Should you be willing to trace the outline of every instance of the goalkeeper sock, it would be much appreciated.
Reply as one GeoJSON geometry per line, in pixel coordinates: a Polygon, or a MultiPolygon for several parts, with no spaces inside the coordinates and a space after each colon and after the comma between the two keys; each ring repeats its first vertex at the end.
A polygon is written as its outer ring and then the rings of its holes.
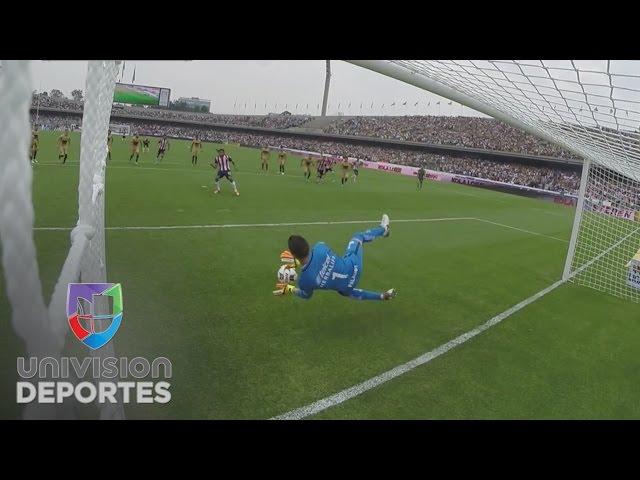
{"type": "Polygon", "coordinates": [[[355,288],[349,296],[349,298],[357,300],[383,300],[383,294],[379,292],[368,291],[355,288]]]}

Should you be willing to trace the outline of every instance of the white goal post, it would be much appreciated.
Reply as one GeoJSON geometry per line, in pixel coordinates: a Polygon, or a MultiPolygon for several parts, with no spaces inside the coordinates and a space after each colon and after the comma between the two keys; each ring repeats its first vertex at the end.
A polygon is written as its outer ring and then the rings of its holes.
{"type": "MultiPolygon", "coordinates": [[[[5,277],[7,294],[11,307],[11,320],[16,331],[26,344],[26,356],[61,358],[69,330],[65,307],[68,283],[81,282],[106,282],[106,270],[104,223],[104,206],[105,170],[107,151],[107,134],[118,65],[117,61],[88,61],[80,152],[80,177],[78,189],[78,221],[71,233],[71,245],[49,303],[45,304],[39,273],[34,237],[34,210],[32,200],[32,168],[29,161],[29,149],[31,133],[29,114],[32,98],[32,85],[29,61],[3,61],[3,74],[0,78],[0,124],[7,128],[0,129],[0,237],[2,245],[2,265],[5,277]]],[[[27,405],[23,413],[24,418],[56,418],[74,416],[68,408],[52,404],[39,404],[34,402],[27,405]]],[[[99,418],[124,419],[124,411],[121,403],[99,405],[99,418]]],[[[102,357],[113,356],[113,342],[92,354],[102,357]]]]}
{"type": "Polygon", "coordinates": [[[375,61],[365,60],[351,60],[349,62],[416,86],[479,111],[561,147],[584,160],[581,188],[562,280],[570,281],[640,303],[640,61],[590,61],[410,60],[375,61]]]}

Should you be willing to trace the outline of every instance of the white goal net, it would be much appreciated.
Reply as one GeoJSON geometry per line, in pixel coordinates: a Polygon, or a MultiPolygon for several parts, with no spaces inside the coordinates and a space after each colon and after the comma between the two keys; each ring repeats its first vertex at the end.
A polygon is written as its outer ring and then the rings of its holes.
{"type": "Polygon", "coordinates": [[[528,132],[585,160],[581,189],[563,279],[571,281],[638,302],[640,298],[640,129],[640,61],[519,61],[423,60],[359,61],[353,63],[414,85],[477,110],[528,132]]]}
{"type": "MultiPolygon", "coordinates": [[[[80,155],[80,177],[78,191],[78,223],[71,233],[71,245],[48,305],[45,302],[40,280],[34,237],[34,210],[32,202],[32,168],[29,161],[30,136],[29,113],[32,98],[32,85],[29,61],[4,61],[0,83],[0,153],[0,239],[2,246],[2,262],[8,299],[11,305],[11,321],[17,333],[25,342],[27,357],[51,357],[57,360],[62,355],[69,327],[67,323],[65,303],[69,282],[106,282],[106,265],[104,231],[104,208],[105,166],[107,151],[107,134],[117,70],[117,61],[88,61],[80,155]]],[[[24,412],[24,418],[55,418],[74,414],[53,404],[39,404],[29,403],[24,412]]],[[[124,418],[124,413],[121,403],[100,406],[100,418],[124,418]]],[[[112,343],[98,351],[100,356],[113,356],[112,343]]]]}

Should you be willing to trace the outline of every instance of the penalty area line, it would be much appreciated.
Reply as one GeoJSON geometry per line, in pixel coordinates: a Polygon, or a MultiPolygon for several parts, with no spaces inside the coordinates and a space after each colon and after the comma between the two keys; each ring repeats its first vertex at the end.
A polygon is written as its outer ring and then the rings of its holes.
{"type": "MultiPolygon", "coordinates": [[[[377,224],[380,220],[349,220],[345,221],[328,221],[306,222],[266,223],[240,224],[215,224],[193,225],[146,226],[121,226],[105,227],[105,230],[162,230],[185,229],[203,229],[226,228],[242,228],[265,227],[307,226],[320,225],[361,224],[377,224]]],[[[477,220],[471,217],[445,217],[443,218],[401,219],[392,221],[395,223],[420,222],[460,221],[469,220],[477,220]]],[[[73,229],[70,227],[35,227],[34,231],[68,231],[73,229]]]]}
{"type": "MultiPolygon", "coordinates": [[[[105,230],[112,231],[136,231],[169,230],[202,229],[248,228],[265,227],[280,227],[303,226],[326,225],[357,224],[374,224],[379,223],[379,220],[349,220],[345,221],[328,221],[306,222],[264,223],[242,224],[213,224],[191,225],[139,226],[117,226],[105,227],[105,230]]],[[[485,219],[473,217],[444,217],[440,218],[395,219],[391,223],[410,223],[433,222],[462,221],[476,221],[493,225],[517,231],[566,243],[568,243],[568,240],[521,228],[492,221],[485,219]]],[[[33,231],[70,231],[73,227],[35,227],[33,231]]]]}
{"type": "Polygon", "coordinates": [[[565,280],[559,280],[540,291],[492,318],[483,324],[416,358],[358,384],[305,406],[298,408],[272,418],[270,420],[300,420],[336,406],[379,386],[389,381],[413,370],[418,367],[426,364],[501,322],[507,318],[565,283],[565,280]]]}

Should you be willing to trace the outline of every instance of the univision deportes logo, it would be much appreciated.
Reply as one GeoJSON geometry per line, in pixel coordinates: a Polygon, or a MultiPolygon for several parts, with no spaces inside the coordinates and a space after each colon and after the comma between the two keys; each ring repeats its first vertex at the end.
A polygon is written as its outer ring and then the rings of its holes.
{"type": "MultiPolygon", "coordinates": [[[[130,360],[126,357],[92,356],[81,359],[65,356],[58,358],[17,357],[17,373],[22,380],[17,382],[16,400],[20,405],[34,402],[47,404],[62,403],[67,399],[73,398],[81,403],[167,403],[171,400],[170,383],[166,380],[172,378],[172,363],[167,357],[158,357],[151,361],[143,357],[135,357],[130,360]]],[[[122,324],[123,316],[123,305],[122,286],[117,283],[74,283],[68,285],[66,309],[69,326],[75,337],[93,351],[101,349],[111,341],[122,324]]]]}

